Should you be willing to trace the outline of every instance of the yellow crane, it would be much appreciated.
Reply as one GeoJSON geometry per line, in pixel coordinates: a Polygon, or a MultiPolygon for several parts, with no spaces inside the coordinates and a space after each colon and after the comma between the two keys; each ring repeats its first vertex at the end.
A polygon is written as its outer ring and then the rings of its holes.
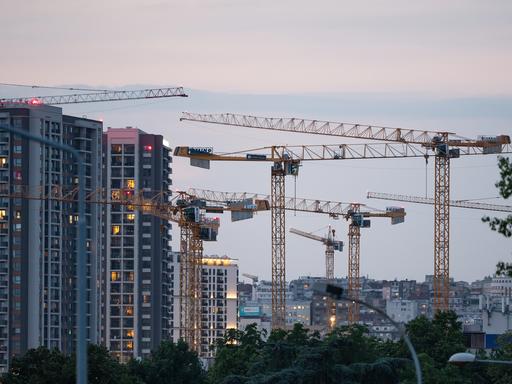
{"type": "MultiPolygon", "coordinates": [[[[326,214],[334,218],[342,217],[350,222],[348,235],[349,241],[348,270],[348,288],[350,297],[358,299],[360,290],[360,228],[370,228],[370,218],[377,217],[386,217],[391,218],[391,224],[397,224],[404,221],[405,213],[404,208],[394,207],[389,207],[384,211],[370,209],[363,204],[357,203],[347,203],[288,197],[283,197],[284,203],[284,210],[289,210],[305,212],[326,214]]],[[[189,193],[206,201],[218,203],[230,203],[247,199],[267,201],[269,196],[242,192],[224,192],[196,189],[188,189],[189,193]]],[[[341,251],[343,246],[343,242],[327,241],[326,260],[326,276],[329,280],[334,278],[334,261],[329,248],[336,248],[341,251]]],[[[359,321],[359,306],[356,302],[349,304],[348,320],[351,324],[359,321]]],[[[319,237],[297,230],[291,232],[324,242],[324,238],[319,237]]],[[[332,327],[336,322],[336,316],[335,309],[328,305],[332,312],[329,318],[332,327]]]]}
{"type": "MultiPolygon", "coordinates": [[[[325,246],[325,263],[326,271],[325,276],[327,280],[332,282],[334,278],[334,251],[343,251],[343,242],[334,240],[335,235],[335,231],[329,224],[327,234],[325,237],[320,236],[293,228],[289,228],[291,233],[313,240],[322,242],[325,246]]],[[[336,323],[336,302],[329,297],[328,296],[326,304],[327,318],[331,329],[335,327],[336,323]]]]}
{"type": "Polygon", "coordinates": [[[335,230],[329,225],[327,233],[325,237],[320,236],[293,228],[290,228],[290,232],[297,235],[308,238],[312,240],[318,241],[326,246],[325,251],[325,263],[326,271],[325,275],[326,279],[330,280],[334,280],[334,251],[343,251],[343,242],[334,240],[335,234],[335,230]]]}
{"type": "MultiPolygon", "coordinates": [[[[220,223],[219,218],[206,217],[206,213],[222,213],[226,211],[247,215],[249,219],[254,212],[269,209],[268,202],[260,200],[253,203],[246,200],[243,204],[223,204],[219,202],[214,205],[186,192],[176,190],[171,198],[172,191],[139,191],[132,189],[120,189],[111,191],[110,196],[103,187],[86,194],[86,202],[90,204],[117,205],[124,205],[130,210],[137,211],[177,223],[180,228],[180,252],[181,256],[180,269],[180,337],[186,341],[192,349],[199,351],[199,340],[201,327],[200,316],[201,278],[203,247],[203,241],[216,241],[217,234],[220,223]]],[[[46,191],[39,187],[23,185],[14,185],[0,184],[0,198],[39,200],[54,200],[68,202],[77,202],[78,188],[64,188],[56,186],[46,191]]],[[[77,217],[69,217],[70,222],[76,222],[77,217]]],[[[4,216],[8,212],[0,212],[4,216]]]]}
{"type": "MultiPolygon", "coordinates": [[[[303,119],[299,118],[263,117],[227,113],[221,114],[202,114],[184,112],[180,120],[184,120],[269,130],[311,134],[384,141],[414,145],[415,144],[432,151],[435,159],[434,170],[435,187],[434,194],[434,310],[448,310],[449,286],[449,233],[450,159],[469,154],[494,154],[510,151],[510,137],[506,135],[490,136],[479,136],[475,139],[462,138],[451,132],[418,130],[371,125],[303,119]]],[[[426,153],[426,160],[430,154],[426,153]]]]}
{"type": "MultiPolygon", "coordinates": [[[[430,156],[435,149],[430,146],[405,143],[370,143],[366,144],[299,145],[293,146],[270,146],[232,152],[216,152],[210,147],[195,147],[181,146],[175,147],[174,155],[180,157],[188,157],[192,166],[210,169],[210,161],[261,162],[271,162],[271,187],[270,204],[272,220],[272,281],[273,285],[272,298],[273,328],[284,328],[285,302],[285,211],[286,205],[284,176],[289,174],[298,175],[299,165],[303,162],[325,160],[346,160],[396,158],[424,158],[430,156]]],[[[484,154],[487,148],[466,146],[457,149],[458,156],[471,156],[484,154]]],[[[512,152],[510,143],[499,147],[502,153],[512,152]]]]}

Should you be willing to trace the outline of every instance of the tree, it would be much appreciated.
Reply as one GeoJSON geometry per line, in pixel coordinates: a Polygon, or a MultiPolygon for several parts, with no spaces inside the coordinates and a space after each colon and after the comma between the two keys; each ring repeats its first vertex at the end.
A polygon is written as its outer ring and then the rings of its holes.
{"type": "Polygon", "coordinates": [[[73,382],[73,373],[68,370],[71,359],[56,349],[49,350],[45,347],[40,347],[36,349],[31,349],[21,356],[16,357],[12,360],[10,370],[1,379],[1,384],[23,384],[27,383],[38,384],[67,384],[73,382]]]}
{"type": "Polygon", "coordinates": [[[217,347],[217,358],[209,373],[210,383],[235,384],[276,384],[297,383],[301,384],[368,383],[380,383],[393,384],[398,382],[401,368],[409,361],[399,358],[385,358],[379,354],[378,346],[381,342],[368,336],[366,328],[358,325],[336,329],[321,340],[317,332],[312,333],[301,324],[295,324],[292,330],[273,330],[265,342],[254,326],[249,327],[244,331],[231,331],[217,347]]]}
{"type": "Polygon", "coordinates": [[[198,384],[205,383],[205,374],[198,357],[194,351],[190,350],[187,344],[180,339],[176,344],[169,341],[162,342],[158,348],[148,357],[139,362],[137,361],[131,361],[128,366],[131,375],[139,379],[141,383],[148,384],[168,384],[172,383],[189,384],[198,384]]]}
{"type": "MultiPolygon", "coordinates": [[[[497,342],[499,347],[491,356],[492,359],[501,360],[512,360],[512,332],[508,332],[498,337],[497,342]]],[[[490,365],[487,370],[487,373],[492,380],[493,383],[501,384],[512,383],[512,370],[510,366],[490,365]]]]}
{"type": "Polygon", "coordinates": [[[225,378],[231,375],[246,375],[250,366],[260,353],[264,344],[263,339],[266,333],[258,330],[255,323],[247,326],[245,331],[233,329],[227,330],[223,339],[219,340],[216,345],[216,357],[214,365],[209,369],[208,374],[209,378],[212,383],[219,383],[225,378]]]}
{"type": "MultiPolygon", "coordinates": [[[[501,179],[495,184],[499,191],[499,193],[504,199],[508,199],[512,194],[512,163],[509,158],[499,157],[498,164],[501,179]]],[[[506,237],[512,237],[512,215],[509,215],[505,218],[501,219],[496,217],[492,218],[488,216],[483,217],[481,221],[488,222],[492,230],[502,234],[506,237]]],[[[497,268],[496,275],[505,275],[512,276],[512,264],[501,262],[497,264],[497,268]]]]}

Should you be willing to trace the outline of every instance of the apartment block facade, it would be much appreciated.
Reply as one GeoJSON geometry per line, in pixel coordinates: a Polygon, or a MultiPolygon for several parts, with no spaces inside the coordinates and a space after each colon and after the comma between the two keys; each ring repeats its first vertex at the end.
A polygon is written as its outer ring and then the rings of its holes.
{"type": "MultiPolygon", "coordinates": [[[[76,251],[78,210],[77,203],[55,199],[40,199],[13,198],[12,194],[21,192],[33,196],[45,196],[58,189],[60,194],[75,190],[78,186],[76,162],[69,153],[0,130],[0,371],[6,371],[13,356],[23,354],[27,349],[42,346],[59,349],[66,353],[74,352],[76,333],[76,251]]],[[[77,149],[82,155],[86,173],[86,193],[101,187],[101,146],[102,122],[93,120],[63,115],[61,108],[44,105],[29,105],[13,104],[0,107],[0,125],[11,126],[77,149]]],[[[90,342],[99,342],[100,330],[98,319],[100,288],[99,282],[101,243],[101,208],[95,205],[88,204],[86,210],[86,251],[88,276],[87,281],[87,337],[90,342]]]]}
{"type": "MultiPolygon", "coordinates": [[[[237,290],[238,282],[238,266],[235,260],[225,256],[219,256],[215,255],[209,256],[204,255],[202,260],[201,283],[201,326],[199,354],[201,358],[210,359],[214,357],[215,351],[210,348],[215,344],[216,340],[223,337],[227,329],[236,329],[238,326],[238,294],[237,290]]],[[[177,273],[174,280],[175,292],[175,309],[176,313],[175,318],[179,320],[179,289],[180,285],[179,280],[179,273],[177,273]]],[[[179,272],[180,255],[176,251],[174,254],[174,270],[179,272]]],[[[174,341],[176,342],[180,337],[179,328],[180,324],[177,320],[175,324],[174,341]]]]}
{"type": "MultiPolygon", "coordinates": [[[[173,282],[173,267],[171,249],[171,222],[144,213],[135,206],[112,204],[104,208],[104,255],[103,260],[104,286],[102,327],[104,331],[103,341],[112,354],[122,362],[146,356],[159,345],[162,340],[172,339],[174,323],[173,304],[174,289],[173,282]]],[[[167,202],[170,196],[171,176],[171,153],[169,147],[160,135],[147,134],[140,129],[129,128],[109,128],[103,136],[104,165],[103,172],[104,187],[108,196],[115,200],[123,194],[142,193],[145,198],[151,199],[158,195],[167,202]]]]}

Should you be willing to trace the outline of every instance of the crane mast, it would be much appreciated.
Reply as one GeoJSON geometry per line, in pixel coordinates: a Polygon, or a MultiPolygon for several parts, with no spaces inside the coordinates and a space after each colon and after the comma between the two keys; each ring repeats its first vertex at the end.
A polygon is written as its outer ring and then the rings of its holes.
{"type": "MultiPolygon", "coordinates": [[[[348,287],[349,297],[358,300],[360,291],[360,226],[358,225],[352,220],[349,226],[348,239],[349,246],[348,253],[348,287]]],[[[359,309],[359,302],[353,301],[348,304],[348,321],[350,325],[358,322],[360,310],[359,309]]],[[[360,212],[360,206],[354,203],[353,208],[354,213],[357,214],[360,212]]]]}
{"type": "Polygon", "coordinates": [[[280,328],[283,329],[285,325],[286,305],[285,301],[286,287],[285,258],[285,203],[285,171],[283,163],[274,163],[271,170],[271,198],[270,202],[271,214],[271,219],[272,275],[272,329],[280,328]]]}

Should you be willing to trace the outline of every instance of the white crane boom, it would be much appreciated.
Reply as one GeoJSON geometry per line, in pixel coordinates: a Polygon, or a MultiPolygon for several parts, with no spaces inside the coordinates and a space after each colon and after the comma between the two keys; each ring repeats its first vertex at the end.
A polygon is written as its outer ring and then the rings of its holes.
{"type": "Polygon", "coordinates": [[[216,114],[204,114],[183,112],[180,121],[192,121],[217,124],[252,128],[304,133],[367,139],[423,144],[432,142],[434,138],[448,132],[407,129],[341,122],[334,122],[318,120],[311,120],[298,118],[266,117],[261,117],[228,113],[216,114]]]}
{"type": "MultiPolygon", "coordinates": [[[[432,198],[412,196],[396,194],[373,192],[367,192],[367,198],[371,198],[378,199],[396,201],[407,202],[431,205],[435,204],[434,203],[434,199],[432,198]]],[[[512,212],[512,206],[504,205],[491,204],[472,201],[454,200],[450,200],[448,204],[452,207],[466,208],[473,209],[493,211],[506,212],[512,212]]]]}
{"type": "Polygon", "coordinates": [[[327,238],[319,236],[306,232],[294,228],[290,228],[290,232],[295,234],[301,236],[327,244],[327,242],[330,240],[327,238]]]}
{"type": "Polygon", "coordinates": [[[13,103],[20,104],[38,105],[42,104],[55,105],[67,104],[100,102],[129,100],[162,98],[173,97],[189,97],[184,92],[183,87],[175,87],[171,88],[154,88],[139,90],[116,91],[96,92],[91,93],[49,96],[42,96],[15,98],[0,99],[0,106],[13,103]]]}

